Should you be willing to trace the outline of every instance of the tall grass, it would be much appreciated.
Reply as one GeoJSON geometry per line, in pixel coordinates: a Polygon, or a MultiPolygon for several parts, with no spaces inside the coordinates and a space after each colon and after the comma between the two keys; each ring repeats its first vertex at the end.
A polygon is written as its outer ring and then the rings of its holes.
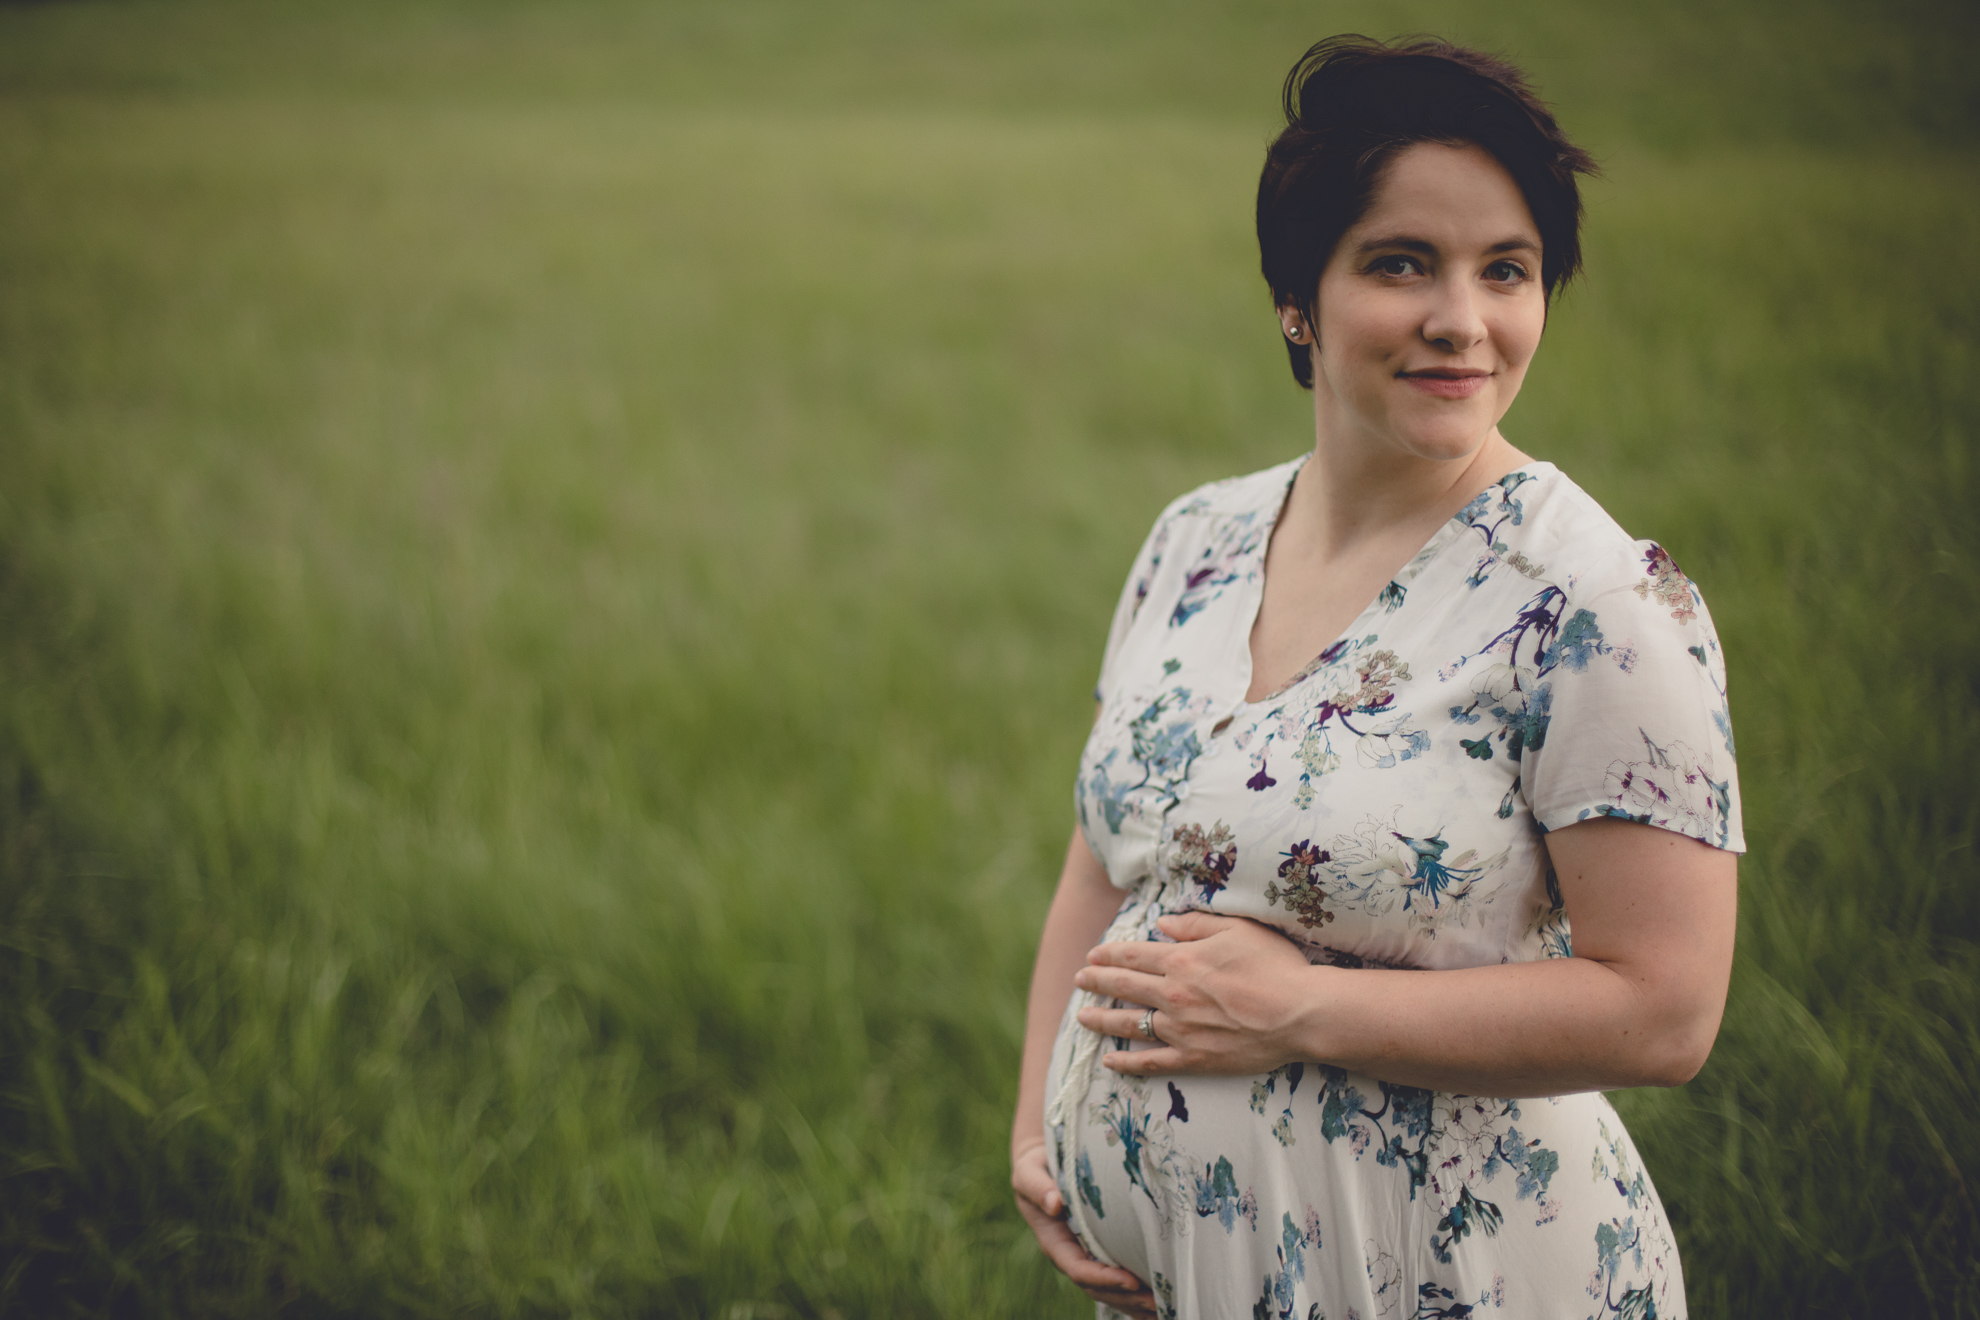
{"type": "Polygon", "coordinates": [[[0,8],[0,1243],[0,1307],[25,1314],[1078,1315],[1008,1207],[1003,1157],[1027,961],[1069,819],[1069,781],[1104,619],[1134,543],[1168,495],[1296,453],[1308,436],[1254,272],[1246,203],[1283,65],[1324,30],[1433,28],[1523,54],[1609,168],[1591,198],[1590,279],[1561,305],[1508,432],[1673,551],[1709,593],[1730,654],[1750,836],[1732,1005],[1714,1060],[1686,1089],[1618,1096],[1671,1209],[1700,1315],[1980,1315],[1980,894],[1974,861],[1980,586],[1975,499],[1980,185],[1962,12],[1580,7],[1091,5],[246,6],[196,1],[0,8]]]}

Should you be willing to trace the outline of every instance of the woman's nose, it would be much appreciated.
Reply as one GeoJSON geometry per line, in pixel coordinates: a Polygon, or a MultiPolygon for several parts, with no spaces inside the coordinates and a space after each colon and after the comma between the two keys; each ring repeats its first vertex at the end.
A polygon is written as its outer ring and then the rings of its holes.
{"type": "Polygon", "coordinates": [[[1455,352],[1462,353],[1481,341],[1486,336],[1486,328],[1477,304],[1475,291],[1466,282],[1441,282],[1422,327],[1423,338],[1455,352]]]}

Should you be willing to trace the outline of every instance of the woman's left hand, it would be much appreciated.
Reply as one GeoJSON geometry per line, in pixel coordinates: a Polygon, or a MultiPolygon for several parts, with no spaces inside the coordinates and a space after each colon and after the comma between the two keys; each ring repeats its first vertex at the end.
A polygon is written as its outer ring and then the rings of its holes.
{"type": "Polygon", "coordinates": [[[1121,1009],[1082,1008],[1077,1017],[1083,1026],[1105,1035],[1137,1040],[1147,1007],[1157,1010],[1152,1024],[1161,1043],[1157,1048],[1109,1053],[1102,1061],[1116,1072],[1139,1075],[1181,1073],[1242,1075],[1268,1072],[1296,1057],[1292,1044],[1299,1009],[1313,1001],[1310,985],[1302,996],[1301,983],[1324,968],[1312,968],[1296,946],[1279,933],[1252,921],[1198,912],[1161,917],[1156,925],[1178,943],[1118,942],[1095,947],[1074,980],[1081,989],[1144,1007],[1121,1009]]]}

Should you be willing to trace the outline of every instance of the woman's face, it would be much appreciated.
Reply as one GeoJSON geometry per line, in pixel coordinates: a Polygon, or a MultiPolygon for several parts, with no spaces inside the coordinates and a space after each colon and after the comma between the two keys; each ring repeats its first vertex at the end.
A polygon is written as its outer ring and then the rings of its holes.
{"type": "MultiPolygon", "coordinates": [[[[1343,235],[1321,277],[1315,307],[1319,322],[1313,351],[1316,412],[1323,438],[1329,434],[1416,458],[1451,460],[1471,455],[1487,439],[1516,396],[1544,326],[1540,235],[1518,186],[1496,159],[1480,147],[1422,143],[1405,148],[1390,161],[1365,216],[1343,235]]],[[[1281,311],[1289,331],[1300,326],[1293,308],[1281,311]]]]}

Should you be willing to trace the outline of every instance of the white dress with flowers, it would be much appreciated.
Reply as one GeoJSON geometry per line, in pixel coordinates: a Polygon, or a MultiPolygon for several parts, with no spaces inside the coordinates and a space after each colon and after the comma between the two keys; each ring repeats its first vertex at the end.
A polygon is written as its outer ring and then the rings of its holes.
{"type": "MultiPolygon", "coordinates": [[[[1137,558],[1111,628],[1098,691],[1102,709],[1079,766],[1076,804],[1086,838],[1126,897],[1107,939],[1159,939],[1157,916],[1194,909],[1250,918],[1280,929],[1318,963],[1443,970],[1568,956],[1571,936],[1542,836],[1596,815],[1637,820],[1737,852],[1744,849],[1722,654],[1702,598],[1660,546],[1632,539],[1583,491],[1547,462],[1517,469],[1445,525],[1335,642],[1274,696],[1248,704],[1249,644],[1269,537],[1298,461],[1194,491],[1165,510],[1137,558]]],[[[1384,1320],[1391,1317],[1682,1317],[1686,1308],[1679,1262],[1659,1199],[1618,1115],[1599,1093],[1513,1101],[1431,1092],[1308,1062],[1256,1077],[1123,1077],[1097,1065],[1099,1052],[1141,1043],[1093,1036],[1072,1016],[1090,998],[1077,993],[1059,1030],[1048,1084],[1047,1148],[1076,1229],[1093,1253],[1148,1280],[1164,1317],[1384,1320]]]]}

